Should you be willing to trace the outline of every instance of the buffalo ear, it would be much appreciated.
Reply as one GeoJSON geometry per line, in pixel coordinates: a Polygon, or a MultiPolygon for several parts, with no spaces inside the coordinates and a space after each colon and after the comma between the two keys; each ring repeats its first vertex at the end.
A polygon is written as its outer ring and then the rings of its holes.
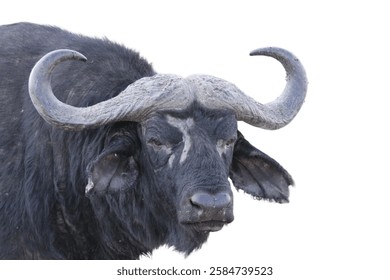
{"type": "Polygon", "coordinates": [[[258,199],[267,199],[271,201],[281,202],[288,202],[289,194],[289,186],[293,184],[293,180],[287,171],[276,161],[264,153],[252,146],[243,136],[239,131],[238,134],[238,139],[235,145],[232,164],[230,170],[230,177],[235,187],[242,190],[258,199]]]}
{"type": "Polygon", "coordinates": [[[105,149],[87,166],[88,184],[86,187],[86,193],[112,193],[131,189],[136,187],[139,177],[139,169],[137,161],[139,146],[135,125],[131,124],[111,131],[112,136],[107,140],[105,149]]]}
{"type": "Polygon", "coordinates": [[[135,187],[139,175],[137,163],[135,162],[134,158],[121,155],[118,153],[110,153],[101,155],[89,165],[87,173],[88,173],[88,184],[86,188],[86,194],[92,190],[98,193],[115,192],[124,190],[135,187]]]}

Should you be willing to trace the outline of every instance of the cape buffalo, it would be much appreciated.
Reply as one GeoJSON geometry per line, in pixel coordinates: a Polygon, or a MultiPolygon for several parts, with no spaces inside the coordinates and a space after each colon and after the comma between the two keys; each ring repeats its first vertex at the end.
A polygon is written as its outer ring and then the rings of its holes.
{"type": "Polygon", "coordinates": [[[307,85],[305,71],[298,59],[288,51],[277,48],[266,48],[255,50],[250,54],[270,56],[281,62],[287,73],[286,88],[274,102],[261,104],[246,95],[230,82],[207,75],[196,75],[184,78],[176,75],[156,74],[151,65],[135,52],[105,39],[90,38],[70,33],[55,27],[24,23],[0,27],[0,248],[0,259],[136,259],[165,244],[187,254],[200,247],[207,239],[210,233],[233,221],[233,199],[228,177],[235,186],[256,198],[287,203],[292,178],[277,162],[251,145],[237,129],[237,120],[264,129],[277,129],[286,125],[294,118],[304,101],[307,85]]]}

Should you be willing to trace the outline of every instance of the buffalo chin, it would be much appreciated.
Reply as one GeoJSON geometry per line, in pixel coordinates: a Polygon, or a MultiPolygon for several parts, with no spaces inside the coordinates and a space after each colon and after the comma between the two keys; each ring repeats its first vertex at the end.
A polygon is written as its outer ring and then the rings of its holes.
{"type": "Polygon", "coordinates": [[[204,222],[188,223],[183,223],[184,226],[189,228],[197,232],[207,233],[211,232],[215,232],[220,230],[227,224],[226,222],[218,221],[202,221],[204,222]]]}
{"type": "Polygon", "coordinates": [[[209,236],[210,232],[215,232],[221,230],[229,222],[217,221],[204,221],[200,222],[180,222],[179,224],[180,226],[174,231],[169,234],[168,242],[166,244],[173,247],[178,251],[185,254],[186,256],[190,255],[194,251],[200,249],[207,240],[209,236]]]}

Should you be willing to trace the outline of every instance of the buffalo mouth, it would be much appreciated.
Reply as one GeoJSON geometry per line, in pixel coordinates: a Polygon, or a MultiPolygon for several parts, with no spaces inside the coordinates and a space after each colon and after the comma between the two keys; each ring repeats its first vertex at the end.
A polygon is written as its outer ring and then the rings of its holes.
{"type": "Polygon", "coordinates": [[[195,231],[200,232],[215,232],[220,230],[226,225],[231,222],[223,221],[216,221],[212,220],[210,221],[190,222],[181,223],[186,227],[188,227],[195,231]]]}

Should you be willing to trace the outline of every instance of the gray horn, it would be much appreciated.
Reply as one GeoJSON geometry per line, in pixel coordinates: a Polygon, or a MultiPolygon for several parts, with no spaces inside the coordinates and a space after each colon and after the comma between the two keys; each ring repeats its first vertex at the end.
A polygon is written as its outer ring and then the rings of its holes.
{"type": "Polygon", "coordinates": [[[88,128],[95,128],[107,124],[119,121],[143,121],[148,114],[162,108],[173,109],[184,107],[192,97],[189,94],[184,81],[181,77],[173,75],[157,75],[140,79],[129,86],[117,96],[106,101],[87,107],[81,108],[68,105],[58,100],[54,95],[51,86],[51,78],[53,70],[59,63],[68,60],[79,60],[86,61],[86,58],[81,54],[75,51],[64,49],[50,52],[40,59],[34,67],[30,75],[29,82],[29,90],[31,99],[38,112],[48,123],[64,129],[73,130],[80,130],[88,128]]]}
{"type": "Polygon", "coordinates": [[[150,113],[163,109],[183,109],[195,100],[209,108],[227,108],[235,111],[237,119],[258,127],[269,129],[275,129],[280,128],[287,124],[295,117],[304,101],[307,88],[306,74],[303,67],[297,58],[286,50],[275,48],[266,48],[253,51],[250,55],[263,55],[273,57],[282,63],[287,73],[287,82],[284,92],[274,101],[263,105],[243,93],[234,85],[221,79],[210,76],[192,76],[186,79],[173,75],[158,75],[143,78],[130,85],[122,92],[118,96],[91,106],[82,108],[71,106],[61,102],[54,96],[51,86],[51,77],[53,69],[60,63],[67,60],[87,60],[82,54],[71,50],[58,50],[49,53],[39,60],[31,72],[29,82],[29,90],[32,101],[37,110],[44,119],[51,124],[65,129],[78,130],[97,127],[119,121],[143,121],[150,113]]]}
{"type": "Polygon", "coordinates": [[[242,121],[254,126],[266,129],[278,129],[288,124],[296,115],[304,102],[307,90],[307,80],[305,71],[299,60],[291,53],[283,49],[270,47],[254,50],[249,54],[253,56],[258,55],[270,56],[278,60],[284,67],[287,75],[286,78],[287,83],[283,92],[278,98],[271,102],[263,105],[245,94],[234,85],[224,80],[210,76],[199,75],[190,77],[193,82],[197,84],[199,89],[197,99],[204,105],[210,108],[229,108],[235,111],[237,120],[242,121]]]}

